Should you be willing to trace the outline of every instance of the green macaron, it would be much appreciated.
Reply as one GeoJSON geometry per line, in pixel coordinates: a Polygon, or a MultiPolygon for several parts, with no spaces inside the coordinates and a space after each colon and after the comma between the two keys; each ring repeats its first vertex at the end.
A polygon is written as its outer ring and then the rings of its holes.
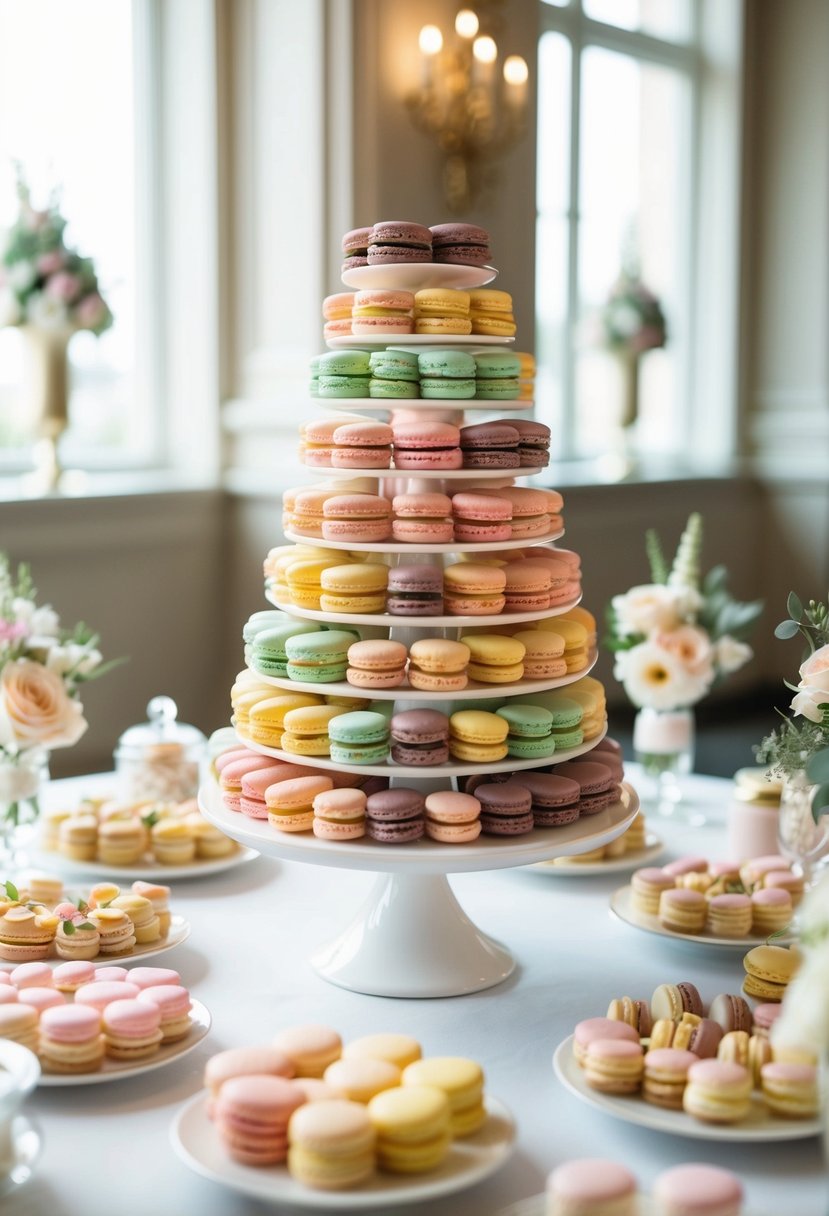
{"type": "Polygon", "coordinates": [[[418,356],[418,363],[420,378],[474,379],[476,375],[475,357],[463,351],[440,349],[422,352],[418,356]]]}
{"type": "Polygon", "coordinates": [[[498,716],[504,719],[509,725],[510,734],[523,737],[536,738],[548,737],[553,726],[553,716],[549,711],[538,705],[510,703],[501,707],[496,711],[498,716]]]}
{"type": "Polygon", "coordinates": [[[319,376],[368,376],[370,372],[370,356],[368,351],[353,349],[323,353],[319,358],[319,376]]]}
{"type": "Polygon", "coordinates": [[[420,384],[421,396],[426,399],[472,399],[475,395],[475,381],[466,379],[445,379],[428,377],[421,379],[420,384]]]}
{"type": "Polygon", "coordinates": [[[552,734],[558,749],[562,750],[580,746],[583,741],[583,730],[579,727],[573,727],[571,728],[554,728],[552,734]]]}
{"type": "Polygon", "coordinates": [[[509,734],[506,741],[509,756],[521,759],[533,759],[553,756],[557,746],[556,741],[550,736],[543,738],[524,738],[509,734]]]}
{"type": "Polygon", "coordinates": [[[333,718],[329,725],[330,749],[331,758],[335,763],[370,764],[382,762],[388,754],[389,738],[389,722],[386,714],[372,711],[353,711],[333,718]]]}
{"type": "Polygon", "coordinates": [[[478,400],[514,400],[518,398],[520,389],[518,379],[496,379],[480,379],[476,381],[476,388],[475,395],[478,400]]]}
{"type": "Polygon", "coordinates": [[[289,639],[296,634],[314,634],[319,632],[319,627],[309,622],[290,622],[259,632],[246,649],[246,657],[250,665],[262,674],[286,677],[287,671],[287,655],[286,646],[289,639]]]}
{"type": "Polygon", "coordinates": [[[369,382],[369,396],[376,399],[387,399],[391,400],[414,399],[419,397],[419,386],[415,381],[386,379],[372,377],[369,382]]]}
{"type": "Polygon", "coordinates": [[[476,379],[490,379],[513,378],[520,377],[520,361],[516,355],[505,351],[480,352],[474,356],[476,369],[475,373],[476,379]]]}
{"type": "Polygon", "coordinates": [[[418,357],[414,352],[392,350],[372,351],[369,360],[369,366],[372,376],[379,378],[395,380],[404,380],[416,382],[419,378],[418,357]]]}

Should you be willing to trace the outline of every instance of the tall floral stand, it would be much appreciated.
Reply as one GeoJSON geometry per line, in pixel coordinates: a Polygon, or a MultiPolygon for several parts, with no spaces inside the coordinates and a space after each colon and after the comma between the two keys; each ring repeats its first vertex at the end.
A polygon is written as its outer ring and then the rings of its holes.
{"type": "Polygon", "coordinates": [[[68,345],[74,331],[68,327],[47,328],[30,325],[19,326],[23,344],[25,389],[28,399],[28,412],[36,438],[34,448],[34,471],[26,478],[26,490],[34,495],[53,493],[59,489],[62,471],[59,456],[59,441],[68,424],[69,367],[68,362],[68,345]]]}

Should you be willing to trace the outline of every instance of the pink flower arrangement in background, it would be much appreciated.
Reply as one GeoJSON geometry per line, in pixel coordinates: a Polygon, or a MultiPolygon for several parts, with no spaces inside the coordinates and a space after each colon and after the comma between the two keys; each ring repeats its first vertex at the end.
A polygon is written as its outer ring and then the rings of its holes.
{"type": "Polygon", "coordinates": [[[71,632],[61,628],[58,614],[49,606],[38,606],[28,567],[21,565],[13,575],[7,555],[0,553],[0,808],[5,808],[5,817],[16,823],[22,805],[35,803],[40,769],[49,750],[73,746],[88,728],[79,694],[81,684],[104,673],[114,664],[102,662],[97,635],[81,622],[71,632]]]}
{"type": "Polygon", "coordinates": [[[753,654],[745,639],[762,611],[762,603],[737,603],[726,590],[727,573],[723,567],[716,567],[701,582],[699,564],[702,541],[702,517],[695,512],[689,519],[669,571],[656,534],[649,531],[646,544],[651,567],[652,583],[633,587],[627,593],[613,597],[608,612],[609,636],[606,643],[615,654],[614,674],[635,706],[668,711],[692,706],[705,696],[715,682],[740,668],[753,654]]]}
{"type": "Polygon", "coordinates": [[[29,189],[20,175],[18,181],[19,213],[16,222],[0,241],[0,327],[30,325],[48,329],[89,330],[99,335],[112,324],[112,315],[101,294],[93,262],[65,244],[66,221],[60,213],[55,198],[44,211],[32,207],[29,189]]]}

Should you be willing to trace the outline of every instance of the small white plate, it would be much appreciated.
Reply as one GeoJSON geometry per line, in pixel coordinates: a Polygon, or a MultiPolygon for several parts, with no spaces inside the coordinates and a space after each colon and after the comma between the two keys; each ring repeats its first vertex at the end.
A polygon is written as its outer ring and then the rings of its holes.
{"type": "Polygon", "coordinates": [[[584,1071],[575,1059],[572,1034],[558,1046],[553,1057],[554,1072],[563,1085],[579,1098],[603,1112],[621,1120],[651,1129],[691,1138],[735,1142],[758,1142],[803,1139],[819,1134],[823,1124],[819,1118],[805,1119],[788,1119],[772,1114],[758,1090],[753,1091],[749,1116],[736,1124],[711,1124],[697,1120],[683,1110],[672,1110],[648,1103],[640,1095],[622,1096],[606,1094],[593,1089],[586,1082],[584,1071]]]}
{"type": "MultiPolygon", "coordinates": [[[[191,931],[190,922],[180,915],[172,914],[169,934],[162,940],[145,944],[137,944],[130,953],[115,955],[99,955],[90,961],[94,967],[120,966],[125,962],[132,962],[136,960],[144,960],[158,956],[180,945],[189,938],[191,931]]],[[[67,961],[54,954],[44,961],[57,965],[67,961]]],[[[4,959],[0,964],[0,969],[9,971],[15,966],[4,959]]]]}
{"type": "MultiPolygon", "coordinates": [[[[619,919],[632,926],[643,931],[682,942],[698,945],[723,947],[744,952],[752,947],[766,943],[770,939],[768,934],[760,935],[752,934],[739,938],[718,936],[706,930],[701,934],[684,934],[672,931],[662,926],[657,917],[645,914],[634,907],[632,887],[628,885],[617,890],[610,897],[610,909],[619,919]]],[[[774,944],[786,946],[795,941],[795,935],[790,933],[774,937],[774,944]]]]}
{"type": "Polygon", "coordinates": [[[424,262],[410,262],[406,263],[371,265],[346,269],[341,275],[342,281],[346,286],[359,290],[379,288],[414,291],[432,287],[471,289],[482,287],[497,278],[498,270],[490,266],[480,267],[446,263],[424,262]]]}
{"type": "Polygon", "coordinates": [[[50,872],[67,873],[73,876],[96,875],[116,881],[120,879],[131,880],[147,880],[152,879],[165,883],[167,879],[178,879],[201,878],[220,873],[255,859],[259,854],[252,849],[237,847],[233,852],[222,858],[198,860],[182,865],[163,865],[151,859],[145,865],[115,866],[97,861],[81,862],[66,858],[58,852],[40,848],[32,851],[32,868],[39,868],[50,872]]]}
{"type": "Polygon", "coordinates": [[[380,542],[339,541],[310,537],[286,529],[284,533],[285,539],[293,543],[363,553],[389,553],[404,554],[419,553],[438,554],[471,553],[483,554],[492,549],[500,550],[524,549],[556,541],[565,534],[563,529],[552,531],[542,536],[505,541],[495,545],[482,542],[470,543],[453,542],[444,544],[406,543],[391,539],[380,542]]]}
{"type": "Polygon", "coordinates": [[[240,1193],[277,1205],[293,1204],[312,1208],[362,1211],[433,1199],[465,1189],[488,1177],[504,1164],[513,1151],[515,1140],[515,1124],[508,1110],[494,1098],[485,1098],[489,1117],[484,1127],[475,1135],[454,1141],[445,1161],[438,1169],[422,1175],[377,1174],[363,1185],[347,1190],[332,1192],[310,1189],[292,1178],[285,1166],[250,1167],[233,1161],[226,1152],[214,1124],[207,1116],[207,1094],[203,1091],[190,1100],[176,1115],[170,1133],[174,1149],[183,1162],[200,1175],[240,1193]]]}
{"type": "Polygon", "coordinates": [[[443,335],[421,334],[395,335],[391,334],[366,336],[350,334],[327,338],[326,345],[332,349],[405,349],[423,347],[433,347],[439,349],[460,346],[468,348],[473,354],[476,347],[511,345],[515,343],[515,337],[503,337],[492,335],[443,335]]]}
{"type": "Polygon", "coordinates": [[[42,1087],[65,1087],[106,1083],[152,1071],[174,1062],[190,1053],[208,1034],[211,1023],[211,1015],[203,1004],[191,997],[192,1007],[190,1012],[192,1025],[187,1037],[177,1042],[161,1046],[153,1056],[134,1063],[112,1059],[106,1056],[99,1071],[76,1074],[62,1074],[42,1072],[38,1085],[42,1087]]]}
{"type": "Polygon", "coordinates": [[[645,848],[628,852],[620,856],[598,861],[580,863],[577,856],[559,858],[535,864],[529,868],[554,877],[568,877],[591,876],[623,872],[638,868],[654,860],[664,852],[666,844],[652,833],[647,833],[645,848]]]}

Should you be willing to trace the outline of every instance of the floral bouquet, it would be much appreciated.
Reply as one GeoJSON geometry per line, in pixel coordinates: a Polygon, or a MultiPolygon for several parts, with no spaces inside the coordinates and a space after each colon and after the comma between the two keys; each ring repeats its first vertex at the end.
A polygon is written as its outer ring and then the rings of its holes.
{"type": "Polygon", "coordinates": [[[615,283],[599,315],[601,345],[614,353],[631,358],[636,358],[649,350],[666,346],[667,330],[665,318],[660,302],[644,285],[636,273],[629,269],[624,269],[615,283]]]}
{"type": "Polygon", "coordinates": [[[829,1052],[829,874],[808,891],[798,910],[797,921],[798,944],[804,959],[784,995],[781,1015],[772,1026],[771,1037],[773,1047],[780,1051],[801,1051],[806,1047],[809,1051],[826,1057],[829,1052]]]}
{"type": "Polygon", "coordinates": [[[785,683],[794,693],[790,706],[794,718],[783,717],[783,723],[768,735],[756,750],[758,762],[768,764],[775,775],[791,779],[804,771],[807,781],[815,786],[811,800],[812,814],[816,823],[829,808],[829,604],[812,600],[804,606],[796,594],[791,592],[787,602],[789,617],[776,627],[775,636],[784,640],[800,635],[805,639],[807,650],[799,669],[800,680],[797,685],[785,683]]]}
{"type": "Polygon", "coordinates": [[[28,567],[21,564],[13,574],[7,555],[0,553],[0,827],[17,825],[23,812],[36,817],[38,784],[50,750],[74,745],[88,728],[78,694],[81,683],[102,675],[113,663],[103,664],[97,636],[81,622],[71,631],[61,629],[58,616],[50,606],[38,606],[28,567]]]}
{"type": "Polygon", "coordinates": [[[20,176],[18,180],[19,216],[0,244],[0,327],[29,325],[48,330],[90,330],[99,335],[112,324],[113,317],[101,294],[93,262],[66,245],[64,238],[66,222],[59,212],[56,198],[52,198],[45,210],[37,210],[32,205],[29,189],[20,176]]]}
{"type": "Polygon", "coordinates": [[[668,711],[690,707],[705,696],[714,683],[744,665],[753,655],[745,640],[762,611],[762,602],[738,603],[727,590],[727,571],[721,565],[700,578],[700,559],[703,531],[702,517],[694,512],[689,518],[670,569],[667,565],[657,533],[649,529],[645,540],[652,581],[613,598],[607,614],[609,633],[605,643],[615,654],[614,676],[622,683],[631,702],[637,707],[668,711]]]}

